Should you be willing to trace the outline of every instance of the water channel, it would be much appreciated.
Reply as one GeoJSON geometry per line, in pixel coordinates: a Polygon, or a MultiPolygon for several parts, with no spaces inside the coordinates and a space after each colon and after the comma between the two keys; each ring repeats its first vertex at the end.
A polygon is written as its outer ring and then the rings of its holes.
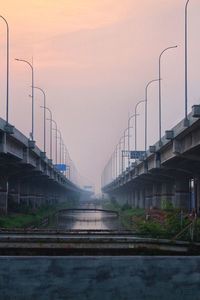
{"type": "Polygon", "coordinates": [[[116,213],[112,212],[102,211],[98,211],[98,209],[102,209],[102,207],[91,203],[92,204],[82,205],[77,209],[67,210],[59,213],[55,218],[54,222],[53,227],[58,229],[75,230],[119,230],[123,229],[119,218],[116,213]]]}

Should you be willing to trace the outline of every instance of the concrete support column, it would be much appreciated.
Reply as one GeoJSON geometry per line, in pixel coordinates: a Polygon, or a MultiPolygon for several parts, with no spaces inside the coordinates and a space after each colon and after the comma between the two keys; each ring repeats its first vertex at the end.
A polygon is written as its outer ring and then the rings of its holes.
{"type": "Polygon", "coordinates": [[[162,187],[161,200],[161,208],[164,209],[175,206],[174,201],[174,184],[172,183],[166,182],[168,183],[162,183],[162,187]]]}
{"type": "Polygon", "coordinates": [[[29,197],[29,204],[34,211],[36,208],[36,199],[35,195],[31,193],[29,197]]]}
{"type": "Polygon", "coordinates": [[[133,207],[136,208],[138,207],[138,201],[139,203],[138,198],[138,191],[136,188],[134,191],[134,200],[133,207]]]}
{"type": "Polygon", "coordinates": [[[126,196],[126,201],[127,205],[131,205],[131,192],[129,191],[127,191],[126,196]]]}
{"type": "Polygon", "coordinates": [[[9,201],[18,205],[20,205],[20,194],[21,186],[19,181],[15,181],[17,182],[9,182],[9,186],[8,195],[9,201]]]}
{"type": "Polygon", "coordinates": [[[195,206],[198,216],[200,213],[200,177],[196,177],[194,180],[194,190],[195,196],[194,194],[195,200],[195,206]]]}
{"type": "Polygon", "coordinates": [[[29,189],[29,185],[28,183],[24,183],[22,184],[21,185],[20,200],[21,205],[24,206],[29,206],[29,196],[30,194],[29,189]]]}
{"type": "Polygon", "coordinates": [[[146,185],[145,192],[145,203],[144,207],[147,209],[150,209],[148,208],[152,207],[153,197],[153,186],[151,185],[147,186],[146,185]]]}
{"type": "Polygon", "coordinates": [[[133,191],[132,189],[132,200],[131,207],[134,208],[136,207],[136,203],[137,199],[136,200],[137,197],[135,188],[133,191]]]}
{"type": "Polygon", "coordinates": [[[179,208],[188,211],[190,208],[190,201],[189,184],[189,179],[187,178],[178,178],[177,180],[176,178],[175,189],[175,193],[174,206],[175,208],[179,208]]]}
{"type": "Polygon", "coordinates": [[[135,194],[134,190],[131,190],[129,194],[129,203],[127,203],[131,206],[129,207],[134,207],[135,198],[135,194]]]}
{"type": "Polygon", "coordinates": [[[153,208],[157,208],[160,209],[161,207],[161,200],[162,188],[162,184],[160,183],[154,183],[153,186],[153,197],[152,204],[153,208]]]}
{"type": "Polygon", "coordinates": [[[130,190],[129,193],[128,205],[131,207],[133,207],[134,203],[134,191],[132,190],[130,190]]]}
{"type": "Polygon", "coordinates": [[[0,178],[0,214],[4,215],[7,214],[8,210],[8,183],[7,178],[0,178]]]}
{"type": "Polygon", "coordinates": [[[144,188],[141,188],[139,191],[139,192],[138,207],[144,209],[145,207],[145,192],[144,188]]]}

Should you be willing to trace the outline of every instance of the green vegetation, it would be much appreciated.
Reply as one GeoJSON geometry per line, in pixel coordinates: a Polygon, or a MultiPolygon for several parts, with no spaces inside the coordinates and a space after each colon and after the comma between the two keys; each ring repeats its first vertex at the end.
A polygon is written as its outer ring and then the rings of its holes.
{"type": "Polygon", "coordinates": [[[1,216],[0,219],[0,227],[3,228],[27,228],[33,226],[39,226],[44,219],[48,217],[50,221],[51,222],[56,212],[62,209],[73,207],[77,205],[78,204],[74,202],[76,201],[67,201],[69,202],[57,204],[49,206],[43,206],[39,208],[33,212],[30,208],[27,207],[25,211],[22,212],[24,213],[11,213],[6,216],[1,216]]]}
{"type": "Polygon", "coordinates": [[[110,210],[117,211],[119,214],[121,223],[124,228],[128,230],[135,230],[135,228],[133,225],[134,219],[136,220],[144,215],[145,212],[144,209],[136,208],[131,208],[128,204],[120,205],[116,201],[112,200],[104,200],[103,203],[103,208],[110,210]]]}
{"type": "MultiPolygon", "coordinates": [[[[165,238],[169,239],[174,237],[190,224],[191,222],[187,215],[181,217],[181,215],[179,212],[178,214],[176,210],[164,210],[159,213],[161,217],[154,217],[152,211],[152,217],[150,212],[150,216],[148,220],[144,219],[144,218],[136,222],[136,227],[138,232],[143,235],[155,238],[165,238]]],[[[182,234],[181,239],[189,239],[189,235],[187,230],[186,232],[182,234]]],[[[157,213],[158,215],[158,210],[157,213]]]]}
{"type": "MultiPolygon", "coordinates": [[[[170,203],[165,202],[165,209],[161,210],[155,209],[146,210],[137,208],[132,208],[127,204],[120,206],[116,201],[112,200],[104,200],[103,205],[104,208],[118,211],[120,216],[121,223],[125,229],[131,230],[137,234],[143,236],[155,238],[165,238],[170,239],[174,237],[181,232],[179,239],[186,240],[190,240],[191,236],[190,229],[184,230],[191,222],[191,217],[187,214],[183,215],[177,209],[173,209],[170,203]]],[[[194,240],[200,240],[200,221],[199,219],[195,222],[194,235],[194,240]]]]}

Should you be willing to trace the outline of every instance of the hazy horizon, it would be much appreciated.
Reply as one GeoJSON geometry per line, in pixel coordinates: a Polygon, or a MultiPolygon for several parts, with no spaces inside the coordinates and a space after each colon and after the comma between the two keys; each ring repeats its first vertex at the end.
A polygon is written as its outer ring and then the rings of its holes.
{"type": "MultiPolygon", "coordinates": [[[[127,125],[128,115],[133,113],[135,104],[145,96],[145,87],[147,82],[158,77],[158,58],[163,49],[170,46],[178,45],[177,49],[171,50],[164,55],[162,61],[162,118],[163,122],[162,133],[173,126],[184,117],[184,9],[186,1],[180,0],[144,0],[140,1],[126,0],[106,0],[102,1],[92,0],[82,0],[40,1],[36,0],[24,1],[2,0],[0,14],[6,18],[10,27],[10,122],[29,137],[31,122],[31,77],[30,70],[23,64],[13,59],[18,58],[33,61],[35,78],[35,85],[45,89],[47,97],[47,105],[53,112],[53,117],[57,122],[70,155],[82,176],[86,178],[85,184],[95,183],[97,193],[100,189],[100,178],[104,167],[107,162],[127,125]]],[[[188,74],[189,96],[188,111],[193,104],[199,104],[199,82],[200,74],[199,61],[200,45],[198,33],[200,4],[198,0],[192,0],[189,5],[188,13],[189,25],[188,74]]],[[[158,85],[154,83],[149,90],[148,139],[148,146],[158,140],[158,85]]],[[[0,116],[5,119],[6,65],[6,35],[5,24],[0,20],[1,41],[0,46],[0,95],[1,99],[0,116]]],[[[38,146],[42,149],[43,141],[43,113],[40,107],[42,103],[42,96],[39,91],[35,91],[36,139],[38,146]]],[[[138,148],[143,151],[144,145],[143,125],[144,121],[144,111],[141,104],[139,112],[138,148]]],[[[133,138],[131,143],[133,147],[133,138]]]]}

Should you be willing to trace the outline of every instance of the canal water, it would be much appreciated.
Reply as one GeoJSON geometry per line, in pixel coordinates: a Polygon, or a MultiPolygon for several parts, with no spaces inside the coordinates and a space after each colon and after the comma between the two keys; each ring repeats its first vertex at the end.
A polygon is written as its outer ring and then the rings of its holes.
{"type": "Polygon", "coordinates": [[[100,206],[95,206],[93,203],[88,205],[84,205],[80,206],[78,210],[74,209],[65,211],[58,214],[55,218],[54,225],[57,229],[76,230],[119,230],[123,228],[120,222],[119,218],[115,212],[111,212],[99,211],[103,208],[100,206]]]}

